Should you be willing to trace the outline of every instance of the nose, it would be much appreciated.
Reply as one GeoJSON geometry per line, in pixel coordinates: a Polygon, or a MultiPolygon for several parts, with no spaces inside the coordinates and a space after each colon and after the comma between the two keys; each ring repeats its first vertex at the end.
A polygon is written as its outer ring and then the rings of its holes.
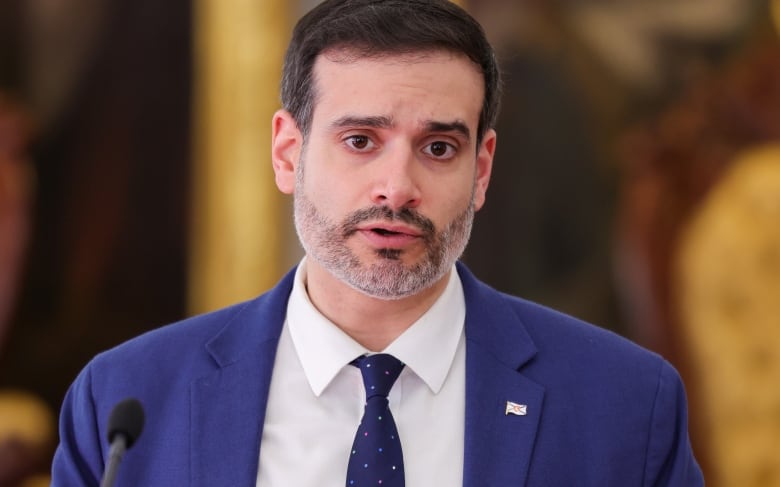
{"type": "Polygon", "coordinates": [[[414,155],[411,150],[401,150],[396,153],[389,153],[380,161],[376,161],[375,172],[375,182],[372,189],[371,198],[374,204],[388,207],[394,210],[405,208],[415,208],[420,205],[421,193],[418,181],[420,176],[415,173],[418,169],[414,155]]]}

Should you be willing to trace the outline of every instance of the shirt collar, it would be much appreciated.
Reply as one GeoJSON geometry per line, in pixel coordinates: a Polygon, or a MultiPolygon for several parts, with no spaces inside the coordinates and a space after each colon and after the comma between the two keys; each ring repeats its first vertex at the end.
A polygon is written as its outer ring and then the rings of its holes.
{"type": "MultiPolygon", "coordinates": [[[[443,385],[453,361],[458,344],[462,337],[465,317],[465,301],[461,281],[453,265],[446,288],[429,310],[384,350],[405,363],[434,393],[438,393],[443,385]]],[[[287,305],[287,325],[298,357],[314,395],[319,396],[342,368],[357,357],[370,352],[350,337],[319,312],[310,301],[306,289],[306,257],[297,268],[292,291],[287,305]]]]}

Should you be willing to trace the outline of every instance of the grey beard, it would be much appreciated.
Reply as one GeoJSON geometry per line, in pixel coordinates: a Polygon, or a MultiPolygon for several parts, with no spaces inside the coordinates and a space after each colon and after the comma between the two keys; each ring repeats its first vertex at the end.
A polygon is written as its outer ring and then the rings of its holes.
{"type": "Polygon", "coordinates": [[[475,210],[473,196],[466,209],[452,220],[441,232],[437,233],[431,221],[412,209],[404,209],[394,212],[388,208],[379,206],[358,210],[349,215],[340,224],[330,221],[319,212],[314,205],[303,193],[302,185],[298,183],[294,196],[294,211],[296,231],[306,254],[333,275],[353,288],[369,296],[389,300],[401,299],[421,292],[440,280],[449,270],[465,249],[471,232],[475,210]],[[400,221],[413,225],[421,231],[426,250],[422,260],[410,265],[404,264],[401,258],[403,249],[377,249],[380,261],[366,266],[348,247],[347,240],[354,234],[359,223],[378,219],[388,221],[400,221]]]}

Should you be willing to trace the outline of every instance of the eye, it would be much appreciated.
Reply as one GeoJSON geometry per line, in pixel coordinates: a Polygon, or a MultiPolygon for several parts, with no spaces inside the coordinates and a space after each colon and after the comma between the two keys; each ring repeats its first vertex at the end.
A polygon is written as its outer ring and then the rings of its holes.
{"type": "Polygon", "coordinates": [[[456,148],[452,144],[442,141],[434,141],[427,145],[423,150],[425,153],[438,159],[449,159],[455,156],[456,148]]]}
{"type": "Polygon", "coordinates": [[[368,136],[364,135],[351,135],[343,139],[349,148],[358,151],[366,151],[372,149],[374,144],[368,136]]]}

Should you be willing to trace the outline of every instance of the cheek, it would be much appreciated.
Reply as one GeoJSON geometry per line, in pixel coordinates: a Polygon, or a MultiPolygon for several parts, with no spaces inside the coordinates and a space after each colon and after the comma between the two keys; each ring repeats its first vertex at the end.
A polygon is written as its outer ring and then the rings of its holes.
{"type": "Polygon", "coordinates": [[[329,221],[333,223],[340,221],[349,210],[345,209],[347,196],[345,188],[338,178],[329,177],[325,174],[319,174],[315,171],[310,172],[306,171],[303,178],[302,185],[299,185],[299,190],[302,189],[306,199],[310,202],[320,215],[324,217],[329,221]]]}
{"type": "Polygon", "coordinates": [[[318,208],[322,210],[348,212],[367,206],[369,199],[365,182],[354,171],[336,170],[332,167],[312,167],[308,164],[304,169],[302,184],[303,191],[308,198],[317,204],[318,208]]]}
{"type": "MultiPolygon", "coordinates": [[[[458,183],[448,184],[441,182],[435,185],[428,194],[428,200],[429,204],[426,216],[430,218],[435,222],[437,229],[441,230],[458,217],[467,209],[471,201],[473,188],[473,183],[464,184],[461,180],[458,183]]],[[[425,214],[425,210],[421,210],[425,214]]]]}

